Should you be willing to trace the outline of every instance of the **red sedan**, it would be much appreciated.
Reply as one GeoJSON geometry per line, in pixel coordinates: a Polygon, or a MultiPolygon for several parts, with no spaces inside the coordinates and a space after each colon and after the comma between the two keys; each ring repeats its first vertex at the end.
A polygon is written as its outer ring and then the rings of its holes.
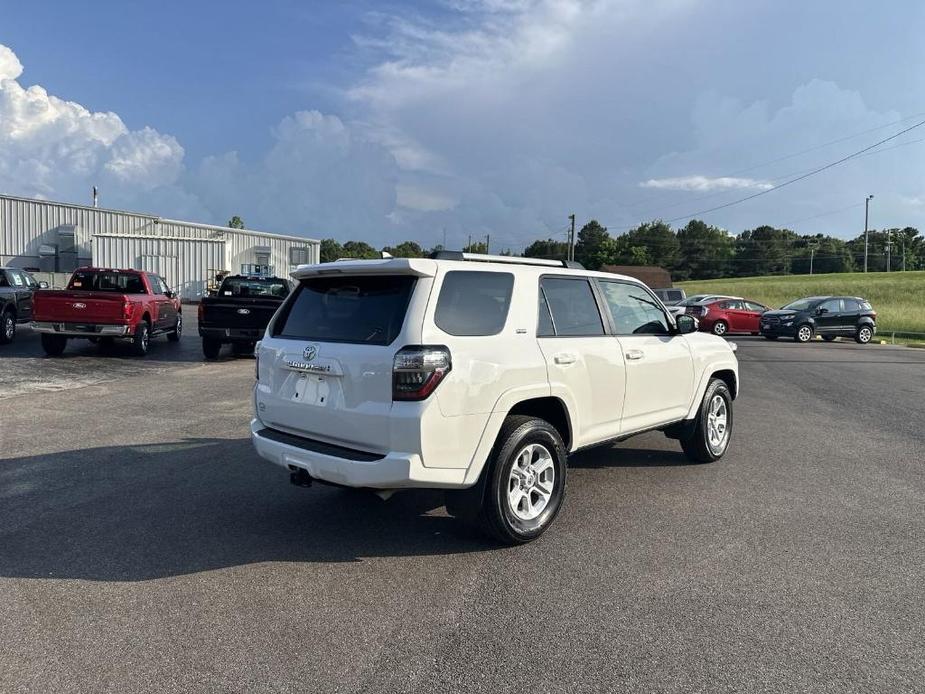
{"type": "Polygon", "coordinates": [[[742,333],[759,334],[759,319],[762,313],[770,309],[766,306],[750,300],[732,298],[721,298],[712,300],[687,307],[686,313],[699,319],[700,329],[721,336],[730,333],[742,333]]]}

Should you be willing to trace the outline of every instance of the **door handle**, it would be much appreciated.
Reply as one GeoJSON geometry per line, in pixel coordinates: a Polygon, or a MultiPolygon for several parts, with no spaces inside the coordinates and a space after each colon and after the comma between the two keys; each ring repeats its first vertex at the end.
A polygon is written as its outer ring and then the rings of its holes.
{"type": "Polygon", "coordinates": [[[625,355],[627,359],[632,360],[639,360],[644,358],[644,351],[636,349],[632,349],[627,351],[625,355]]]}
{"type": "Polygon", "coordinates": [[[559,353],[554,356],[554,362],[557,364],[570,364],[575,362],[577,358],[574,354],[568,353],[559,353]]]}

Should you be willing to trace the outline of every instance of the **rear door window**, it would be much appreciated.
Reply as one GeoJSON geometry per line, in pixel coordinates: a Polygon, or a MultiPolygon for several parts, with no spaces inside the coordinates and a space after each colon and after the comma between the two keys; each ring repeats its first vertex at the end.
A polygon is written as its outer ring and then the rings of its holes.
{"type": "Polygon", "coordinates": [[[474,271],[450,271],[445,274],[436,308],[434,321],[439,328],[450,335],[459,336],[486,336],[498,334],[503,328],[507,318],[514,281],[513,273],[474,271]]]}
{"type": "Polygon", "coordinates": [[[540,283],[550,311],[556,336],[595,336],[604,334],[603,322],[589,280],[581,278],[544,278],[540,283]]]}
{"type": "Polygon", "coordinates": [[[414,276],[400,275],[346,277],[315,277],[302,280],[283,310],[273,329],[273,336],[305,340],[386,345],[394,341],[401,329],[415,282],[414,276]]]}

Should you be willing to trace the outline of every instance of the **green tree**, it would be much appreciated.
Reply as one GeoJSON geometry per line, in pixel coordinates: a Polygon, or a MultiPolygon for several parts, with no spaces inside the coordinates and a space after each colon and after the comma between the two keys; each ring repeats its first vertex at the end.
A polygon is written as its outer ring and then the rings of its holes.
{"type": "Polygon", "coordinates": [[[227,226],[234,229],[244,229],[245,225],[243,220],[239,215],[235,215],[228,221],[227,226]]]}
{"type": "Polygon", "coordinates": [[[732,261],[735,251],[735,239],[724,230],[707,224],[700,220],[691,220],[676,233],[679,245],[678,258],[672,273],[675,280],[720,278],[727,276],[732,265],[732,261]]]}
{"type": "Polygon", "coordinates": [[[669,225],[661,220],[655,220],[643,224],[621,236],[626,248],[645,248],[646,264],[656,265],[670,270],[674,268],[679,260],[680,246],[678,238],[669,225]]]}
{"type": "Polygon", "coordinates": [[[779,229],[765,225],[752,230],[743,231],[736,239],[735,266],[735,274],[739,276],[754,276],[791,274],[791,259],[795,244],[799,241],[799,237],[795,232],[785,229],[779,229]]]}
{"type": "Polygon", "coordinates": [[[792,253],[791,271],[795,274],[810,274],[810,261],[813,274],[845,272],[854,271],[854,262],[848,244],[845,240],[819,234],[815,235],[804,235],[794,246],[792,253]]]}
{"type": "Polygon", "coordinates": [[[420,258],[425,256],[425,251],[416,241],[405,241],[393,247],[385,247],[383,250],[395,257],[412,258],[420,258]]]}
{"type": "Polygon", "coordinates": [[[370,259],[381,258],[381,253],[367,243],[362,241],[346,241],[343,246],[343,257],[359,259],[370,259]]]}
{"type": "Polygon", "coordinates": [[[468,253],[482,254],[486,254],[488,249],[486,242],[475,241],[463,247],[463,252],[468,253]]]}
{"type": "Polygon", "coordinates": [[[568,243],[564,241],[558,241],[550,238],[543,240],[536,240],[526,247],[523,253],[524,257],[551,259],[556,260],[563,260],[567,258],[568,250],[568,243]]]}
{"type": "Polygon", "coordinates": [[[575,250],[575,259],[590,270],[598,270],[608,256],[608,241],[613,241],[607,230],[596,220],[592,219],[581,228],[577,235],[575,250]]]}
{"type": "Polygon", "coordinates": [[[342,245],[334,239],[329,238],[321,240],[320,245],[320,262],[325,263],[335,261],[340,258],[345,257],[344,249],[342,245]]]}

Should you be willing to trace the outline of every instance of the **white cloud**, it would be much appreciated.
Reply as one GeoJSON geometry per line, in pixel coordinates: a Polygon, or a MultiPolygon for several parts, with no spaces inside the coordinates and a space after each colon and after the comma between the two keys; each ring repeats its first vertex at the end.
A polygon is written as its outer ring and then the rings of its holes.
{"type": "Polygon", "coordinates": [[[657,179],[650,179],[640,183],[640,187],[663,190],[707,192],[716,191],[749,189],[754,190],[768,190],[774,187],[770,182],[747,178],[722,176],[713,178],[700,175],[687,176],[657,179]]]}
{"type": "Polygon", "coordinates": [[[150,128],[134,131],[128,129],[118,115],[110,112],[92,112],[80,104],[55,97],[39,86],[23,87],[18,80],[24,69],[11,49],[0,44],[0,190],[60,199],[86,199],[93,184],[107,185],[115,189],[148,189],[174,182],[182,169],[183,149],[173,137],[163,135],[150,128]]]}

